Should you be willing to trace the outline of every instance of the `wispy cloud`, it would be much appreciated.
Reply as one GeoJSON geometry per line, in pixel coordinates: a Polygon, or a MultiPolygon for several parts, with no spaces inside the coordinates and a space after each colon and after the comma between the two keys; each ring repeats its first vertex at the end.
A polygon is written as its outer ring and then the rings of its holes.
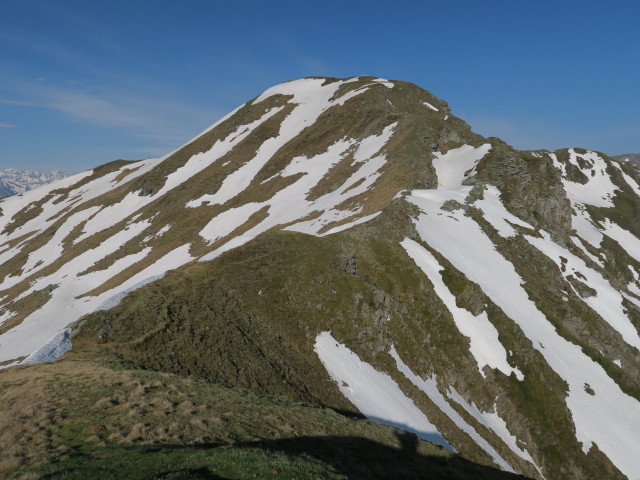
{"type": "Polygon", "coordinates": [[[156,122],[156,117],[134,108],[129,108],[122,104],[87,93],[68,90],[50,89],[47,93],[48,98],[46,106],[101,127],[152,127],[156,122]]]}
{"type": "Polygon", "coordinates": [[[28,102],[16,100],[8,100],[2,99],[4,100],[0,100],[1,103],[9,105],[21,106],[38,107],[42,107],[46,106],[44,105],[28,102]]]}
{"type": "Polygon", "coordinates": [[[0,128],[15,128],[16,126],[12,124],[4,123],[0,123],[0,128]]]}
{"type": "Polygon", "coordinates": [[[38,82],[22,85],[18,94],[24,99],[2,99],[1,102],[7,105],[53,109],[63,114],[69,119],[83,122],[97,127],[121,129],[134,136],[152,139],[182,138],[186,135],[193,135],[194,124],[202,128],[216,120],[218,114],[202,107],[161,98],[148,94],[123,90],[116,92],[110,89],[93,86],[89,88],[62,88],[38,82]]]}

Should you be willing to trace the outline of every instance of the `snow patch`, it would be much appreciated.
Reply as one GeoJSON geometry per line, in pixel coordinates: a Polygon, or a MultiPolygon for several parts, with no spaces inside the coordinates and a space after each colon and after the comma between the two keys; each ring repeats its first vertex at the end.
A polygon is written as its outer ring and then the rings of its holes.
{"type": "Polygon", "coordinates": [[[449,417],[458,428],[471,437],[474,442],[491,457],[496,464],[503,470],[510,472],[515,473],[513,469],[501,455],[470,425],[461,416],[449,403],[438,389],[437,382],[435,376],[427,379],[423,379],[416,375],[402,360],[393,346],[389,353],[396,362],[397,369],[415,386],[427,395],[432,402],[444,413],[449,417]]]}
{"type": "Polygon", "coordinates": [[[23,364],[30,364],[48,362],[54,361],[72,348],[72,344],[70,338],[71,329],[67,328],[59,332],[50,340],[32,353],[20,363],[23,364]]]}
{"type": "Polygon", "coordinates": [[[342,394],[362,412],[367,418],[398,427],[416,434],[425,440],[439,443],[449,450],[455,451],[428,419],[402,391],[396,382],[388,375],[378,371],[369,364],[361,360],[356,354],[333,338],[330,332],[322,332],[316,337],[314,350],[332,379],[338,386],[342,394]]]}
{"type": "Polygon", "coordinates": [[[487,185],[483,193],[483,198],[475,201],[472,205],[482,211],[484,217],[497,231],[500,236],[507,238],[515,236],[518,232],[514,229],[512,225],[517,225],[535,231],[534,227],[515,216],[508,211],[500,199],[500,192],[495,186],[487,185]]]}
{"type": "Polygon", "coordinates": [[[636,195],[640,197],[640,186],[632,177],[625,173],[619,164],[615,162],[610,163],[620,171],[624,179],[627,183],[632,189],[636,195]]]}
{"type": "Polygon", "coordinates": [[[519,369],[509,365],[506,351],[500,342],[498,331],[488,318],[485,311],[476,317],[467,310],[457,306],[456,299],[444,283],[440,272],[444,270],[431,253],[415,241],[406,238],[400,243],[420,269],[425,273],[433,285],[436,293],[450,312],[457,327],[462,334],[470,339],[470,351],[477,363],[481,376],[486,377],[483,368],[487,366],[499,370],[507,376],[513,372],[520,381],[525,379],[519,369]]]}
{"type": "Polygon", "coordinates": [[[447,391],[447,396],[461,406],[470,415],[478,422],[496,433],[501,440],[518,456],[524,460],[534,465],[539,472],[542,473],[531,456],[526,450],[519,447],[517,438],[509,430],[505,421],[498,414],[494,404],[494,412],[482,412],[477,408],[475,404],[470,404],[452,387],[447,391]]]}
{"type": "Polygon", "coordinates": [[[438,152],[434,153],[433,165],[436,170],[438,181],[438,189],[457,189],[461,187],[464,180],[474,175],[475,171],[475,167],[482,158],[488,153],[491,148],[491,144],[485,144],[479,147],[474,147],[469,145],[465,145],[455,149],[450,150],[444,154],[438,152]]]}
{"type": "MultiPolygon", "coordinates": [[[[489,297],[507,316],[513,320],[541,354],[549,365],[568,385],[567,405],[574,421],[577,440],[583,444],[583,452],[588,452],[594,442],[618,469],[630,478],[640,478],[640,464],[635,453],[640,450],[640,441],[637,433],[640,429],[640,416],[630,413],[640,411],[640,402],[624,393],[617,384],[607,374],[602,367],[582,352],[581,348],[560,336],[554,327],[538,309],[521,286],[523,281],[510,262],[497,252],[491,241],[476,222],[456,210],[446,215],[440,208],[442,203],[458,192],[414,190],[407,200],[415,204],[422,212],[414,222],[421,239],[441,254],[469,279],[478,284],[489,297]],[[585,391],[585,383],[593,389],[593,395],[585,391]]],[[[628,337],[635,341],[631,333],[628,337]]]]}
{"type": "Polygon", "coordinates": [[[167,273],[163,273],[158,275],[153,276],[141,281],[109,298],[97,307],[94,311],[99,311],[108,310],[120,304],[122,300],[131,292],[146,285],[158,280],[162,279],[167,273]]]}
{"type": "MultiPolygon", "coordinates": [[[[250,203],[224,212],[214,218],[199,232],[207,242],[212,243],[224,237],[246,223],[251,215],[265,207],[269,207],[267,216],[241,235],[237,236],[201,258],[202,261],[208,261],[231,249],[240,246],[266,231],[277,226],[288,225],[285,229],[319,236],[322,230],[333,224],[347,220],[350,226],[372,219],[372,215],[362,215],[362,207],[354,207],[348,210],[342,210],[337,207],[349,199],[368,191],[381,175],[380,171],[386,163],[386,157],[380,153],[393,134],[396,123],[387,126],[379,135],[373,135],[359,141],[343,139],[332,144],[325,152],[309,158],[305,156],[295,157],[283,170],[280,176],[284,177],[303,174],[296,181],[278,192],[267,201],[250,203]],[[353,154],[354,164],[358,168],[339,188],[313,200],[308,199],[309,194],[337,163],[345,159],[349,154],[353,154]],[[318,216],[309,220],[302,220],[317,212],[318,216]]],[[[339,225],[321,235],[325,235],[349,228],[348,226],[339,225]]]]}
{"type": "Polygon", "coordinates": [[[607,165],[606,161],[595,152],[588,152],[584,154],[579,154],[572,149],[569,150],[569,162],[576,168],[580,170],[588,179],[585,184],[570,181],[567,177],[566,165],[558,160],[556,155],[552,153],[549,154],[553,162],[555,167],[561,171],[563,184],[568,197],[571,201],[606,208],[613,206],[612,198],[618,188],[612,181],[609,175],[606,171],[607,165]]]}
{"type": "Polygon", "coordinates": [[[628,344],[640,350],[640,336],[634,326],[625,313],[622,295],[598,272],[588,267],[582,259],[574,255],[568,250],[553,242],[547,232],[542,232],[543,238],[525,236],[528,242],[556,263],[562,274],[567,280],[570,275],[582,281],[597,292],[594,296],[583,296],[569,283],[578,297],[618,332],[628,344]]]}
{"type": "Polygon", "coordinates": [[[595,263],[602,268],[604,268],[604,265],[600,259],[594,255],[589,252],[586,247],[582,241],[580,237],[572,236],[571,237],[572,242],[585,254],[585,255],[595,263]]]}
{"type": "Polygon", "coordinates": [[[421,102],[427,107],[434,111],[439,112],[439,109],[434,106],[431,104],[425,101],[421,102]]]}
{"type": "Polygon", "coordinates": [[[377,217],[381,212],[377,212],[370,215],[360,217],[350,222],[345,223],[332,228],[324,233],[320,234],[320,236],[326,236],[334,234],[343,231],[347,230],[355,226],[360,224],[365,223],[377,217]]]}

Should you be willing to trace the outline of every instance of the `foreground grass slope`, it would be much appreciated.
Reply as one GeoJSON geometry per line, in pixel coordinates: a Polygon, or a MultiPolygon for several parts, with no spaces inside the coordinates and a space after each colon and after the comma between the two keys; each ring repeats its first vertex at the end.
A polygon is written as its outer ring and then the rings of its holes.
{"type": "Polygon", "coordinates": [[[91,355],[74,353],[55,363],[0,370],[0,401],[4,408],[0,420],[0,477],[15,479],[62,478],[69,479],[149,479],[153,478],[190,479],[261,479],[282,478],[296,479],[395,478],[509,479],[518,477],[467,461],[435,444],[431,444],[403,431],[329,409],[271,396],[259,396],[245,390],[231,389],[207,382],[158,372],[124,369],[103,353],[91,355]]]}

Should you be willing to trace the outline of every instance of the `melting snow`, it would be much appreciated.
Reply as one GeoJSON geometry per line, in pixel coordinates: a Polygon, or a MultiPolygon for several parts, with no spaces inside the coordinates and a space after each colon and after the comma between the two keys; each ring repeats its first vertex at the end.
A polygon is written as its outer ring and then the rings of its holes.
{"type": "Polygon", "coordinates": [[[604,265],[600,259],[594,255],[589,252],[586,247],[582,241],[580,237],[572,236],[571,239],[576,246],[579,247],[582,252],[591,260],[602,268],[604,268],[604,265]]]}
{"type": "Polygon", "coordinates": [[[594,152],[588,152],[585,154],[577,154],[574,149],[569,149],[569,161],[575,168],[579,169],[585,174],[588,179],[587,183],[583,184],[571,181],[567,179],[566,165],[558,160],[556,155],[552,153],[549,154],[554,164],[562,173],[562,181],[568,197],[571,201],[605,208],[613,206],[612,199],[618,187],[612,182],[610,177],[606,170],[607,165],[606,161],[594,152]],[[578,157],[589,166],[584,170],[578,161],[578,157]]]}
{"type": "Polygon", "coordinates": [[[436,107],[429,103],[425,101],[422,101],[423,105],[424,105],[432,110],[437,112],[440,110],[436,108],[436,107]]]}
{"type": "Polygon", "coordinates": [[[29,364],[46,362],[50,362],[55,360],[71,349],[72,345],[70,339],[71,329],[67,328],[57,333],[52,339],[32,353],[20,363],[23,364],[29,364]]]}
{"type": "Polygon", "coordinates": [[[576,429],[576,439],[583,444],[583,452],[588,452],[594,442],[603,453],[628,477],[637,479],[640,475],[640,465],[637,461],[636,452],[640,451],[640,415],[635,415],[630,412],[640,412],[640,403],[624,393],[616,383],[609,377],[602,367],[582,352],[580,347],[569,342],[560,336],[552,325],[529,298],[513,265],[498,253],[491,241],[471,218],[465,217],[460,210],[444,215],[439,206],[448,198],[445,191],[415,191],[408,199],[423,211],[415,222],[417,231],[423,240],[450,261],[455,267],[472,281],[478,284],[497,306],[518,325],[555,372],[568,384],[567,406],[571,412],[576,429]],[[583,389],[585,384],[589,384],[595,393],[591,395],[583,389]]]}
{"type": "Polygon", "coordinates": [[[532,230],[536,230],[530,225],[509,212],[500,200],[500,192],[495,186],[487,185],[483,193],[483,198],[474,202],[473,205],[481,210],[485,219],[492,225],[503,238],[513,237],[518,233],[511,225],[517,225],[532,230]]]}
{"type": "Polygon", "coordinates": [[[485,311],[476,317],[467,310],[457,306],[455,297],[443,282],[440,272],[444,270],[430,252],[415,241],[406,238],[401,244],[420,269],[425,273],[434,286],[434,290],[450,312],[456,325],[462,334],[470,339],[470,351],[476,360],[481,376],[486,377],[483,368],[487,366],[500,370],[504,375],[509,375],[513,372],[519,380],[523,380],[524,376],[518,369],[510,366],[507,359],[507,354],[503,346],[500,342],[498,332],[488,318],[485,311]]]}
{"type": "Polygon", "coordinates": [[[628,255],[634,258],[635,260],[640,261],[640,240],[630,232],[613,223],[606,218],[602,223],[603,233],[620,244],[621,247],[626,251],[628,255]]]}
{"type": "Polygon", "coordinates": [[[268,216],[240,236],[235,237],[214,251],[202,257],[203,261],[210,260],[229,250],[245,243],[271,228],[292,223],[286,230],[295,231],[317,235],[324,227],[333,223],[353,218],[352,225],[373,218],[373,215],[361,216],[361,207],[353,210],[341,210],[337,208],[347,200],[365,192],[373,185],[380,175],[380,170],[386,163],[386,156],[377,154],[382,150],[393,134],[395,123],[386,127],[381,134],[368,137],[360,141],[352,140],[341,140],[330,146],[327,151],[310,158],[304,156],[294,158],[282,173],[282,177],[303,174],[297,181],[281,190],[268,200],[260,203],[251,203],[228,210],[215,217],[201,230],[200,235],[210,243],[224,237],[246,223],[252,215],[264,207],[268,207],[268,216]],[[353,151],[354,164],[359,167],[339,188],[313,200],[308,200],[309,193],[329,172],[331,168],[353,151]],[[319,216],[310,220],[302,220],[315,212],[322,212],[319,216]]]}
{"type": "Polygon", "coordinates": [[[572,215],[572,228],[574,228],[579,237],[587,242],[598,249],[604,236],[591,219],[588,213],[583,205],[578,203],[572,203],[574,213],[572,215]]]}
{"type": "Polygon", "coordinates": [[[314,349],[330,376],[336,383],[344,396],[360,410],[367,418],[398,427],[415,433],[426,440],[439,443],[450,450],[454,450],[428,419],[402,391],[396,382],[388,375],[378,371],[369,364],[363,361],[353,352],[345,346],[339,343],[331,336],[330,332],[323,332],[316,337],[314,349]]]}
{"type": "Polygon", "coordinates": [[[121,301],[131,292],[146,285],[158,280],[162,279],[166,273],[163,273],[147,278],[116,294],[109,298],[97,307],[94,311],[108,310],[120,304],[121,301]]]}
{"type": "Polygon", "coordinates": [[[640,197],[640,186],[632,177],[625,173],[618,163],[614,162],[611,162],[612,165],[620,171],[624,179],[627,183],[632,189],[635,193],[636,195],[640,197]]]}
{"type": "Polygon", "coordinates": [[[528,462],[533,464],[540,473],[540,470],[529,453],[525,450],[519,447],[517,438],[509,432],[506,422],[498,415],[497,411],[493,412],[482,412],[473,404],[469,404],[454,388],[450,388],[447,393],[448,397],[463,407],[465,411],[478,421],[478,422],[496,433],[507,446],[518,456],[528,462]]]}
{"type": "Polygon", "coordinates": [[[455,149],[450,150],[444,154],[438,152],[434,153],[433,165],[436,170],[439,189],[456,189],[461,187],[463,181],[474,174],[475,167],[482,158],[488,153],[491,148],[491,144],[485,144],[479,147],[474,147],[469,145],[465,145],[455,149]]]}
{"type": "Polygon", "coordinates": [[[435,376],[427,379],[423,379],[417,376],[402,360],[393,346],[389,353],[395,359],[398,370],[415,386],[425,393],[434,404],[450,418],[457,427],[471,437],[474,442],[491,457],[500,468],[507,471],[515,473],[513,469],[485,439],[470,425],[461,416],[449,403],[438,389],[435,376]]]}
{"type": "Polygon", "coordinates": [[[551,241],[547,233],[543,231],[543,238],[525,236],[526,240],[556,263],[562,271],[562,275],[566,278],[571,275],[580,279],[598,293],[593,296],[583,297],[576,291],[575,293],[590,307],[617,331],[621,334],[624,340],[630,345],[640,350],[640,335],[625,313],[622,296],[601,274],[587,266],[582,259],[574,255],[568,250],[551,241]],[[563,259],[566,259],[563,269],[563,259]]]}
{"type": "Polygon", "coordinates": [[[360,224],[365,223],[377,217],[381,212],[377,212],[370,215],[360,217],[355,220],[337,226],[332,228],[324,233],[320,234],[320,236],[326,236],[334,234],[351,228],[355,226],[360,224]]]}

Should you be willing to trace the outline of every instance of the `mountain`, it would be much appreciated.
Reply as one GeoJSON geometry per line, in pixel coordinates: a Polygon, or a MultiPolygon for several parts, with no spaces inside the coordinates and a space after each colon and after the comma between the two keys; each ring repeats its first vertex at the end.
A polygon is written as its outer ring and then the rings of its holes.
{"type": "Polygon", "coordinates": [[[0,198],[7,196],[23,193],[43,185],[63,179],[67,175],[60,171],[54,170],[49,172],[23,171],[12,168],[0,171],[0,198]]]}
{"type": "MultiPolygon", "coordinates": [[[[0,459],[0,466],[48,462],[48,469],[104,465],[103,458],[126,458],[138,466],[142,446],[188,445],[234,453],[248,442],[268,457],[307,462],[310,458],[336,478],[393,478],[387,465],[359,472],[340,467],[357,457],[359,465],[372,465],[379,452],[391,452],[426,471],[444,463],[452,467],[426,478],[481,478],[464,469],[486,467],[482,474],[497,478],[498,469],[540,479],[639,479],[640,410],[640,172],[631,165],[585,149],[517,151],[499,139],[478,136],[437,97],[410,83],[367,77],[345,79],[310,78],[277,85],[239,107],[182,148],[162,158],[131,162],[118,161],[0,202],[0,365],[0,385],[6,385],[3,404],[27,402],[26,384],[41,389],[9,423],[7,445],[38,441],[43,453],[29,455],[17,447],[0,459]],[[181,417],[183,399],[156,396],[158,391],[179,391],[186,380],[197,382],[184,390],[188,396],[209,398],[208,389],[228,388],[232,406],[239,396],[282,406],[238,423],[246,430],[238,434],[231,407],[194,402],[183,407],[196,417],[181,417]],[[329,426],[325,417],[304,423],[305,413],[286,418],[295,405],[344,413],[344,423],[329,426]],[[358,430],[361,415],[413,433],[423,440],[393,441],[407,434],[358,430]],[[50,391],[57,392],[46,428],[36,418],[50,391]],[[206,423],[179,437],[177,425],[198,419],[199,412],[209,411],[206,423]],[[427,453],[431,441],[462,455],[427,453]],[[85,385],[109,386],[106,392],[74,387],[78,378],[85,385]],[[309,449],[323,438],[334,450],[309,449]],[[53,365],[41,364],[69,351],[53,365]]],[[[421,478],[421,473],[402,474],[405,463],[397,467],[396,478],[421,478]]]]}
{"type": "Polygon", "coordinates": [[[622,162],[628,161],[635,165],[636,167],[640,167],[640,154],[636,154],[631,153],[627,154],[619,155],[611,157],[622,162]]]}

